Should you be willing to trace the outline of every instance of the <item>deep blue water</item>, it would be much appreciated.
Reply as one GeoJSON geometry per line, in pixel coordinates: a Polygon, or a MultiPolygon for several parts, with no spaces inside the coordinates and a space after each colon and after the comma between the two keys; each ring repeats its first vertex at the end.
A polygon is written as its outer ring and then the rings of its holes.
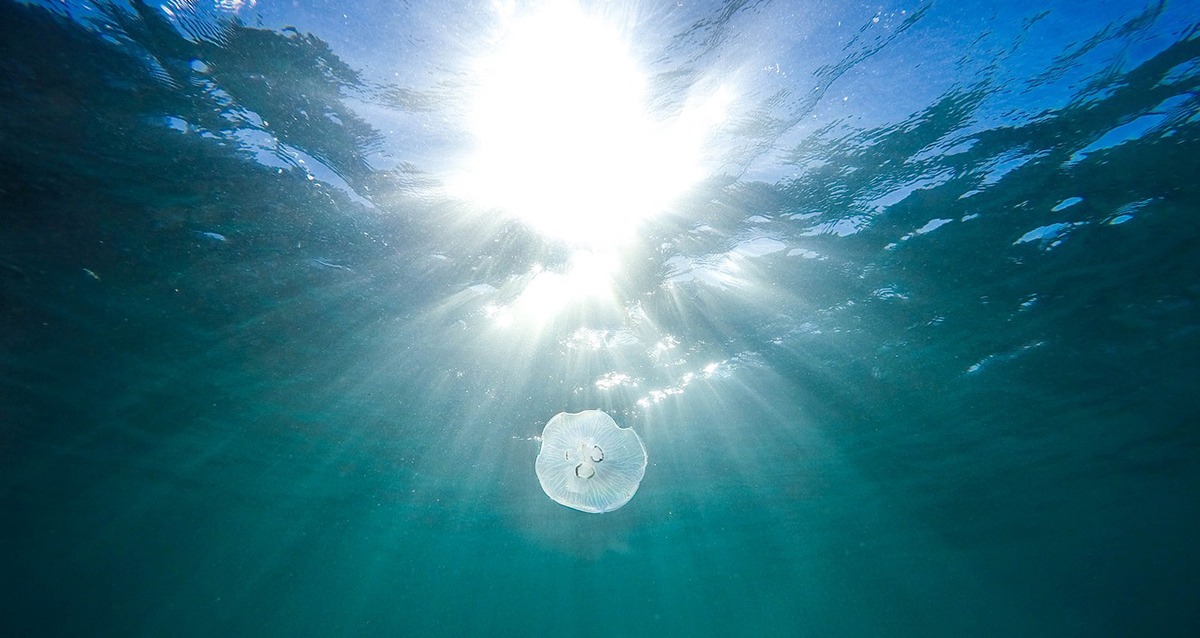
{"type": "Polygon", "coordinates": [[[644,104],[656,123],[685,121],[692,103],[720,86],[729,100],[701,137],[699,174],[647,211],[648,219],[627,221],[640,188],[666,184],[683,160],[669,162],[605,127],[620,105],[602,90],[576,106],[557,106],[572,85],[597,86],[604,80],[567,53],[540,49],[524,66],[576,60],[518,94],[519,110],[484,109],[519,133],[498,170],[519,197],[550,194],[551,221],[600,211],[589,232],[572,238],[460,190],[489,178],[470,158],[481,136],[472,126],[477,87],[515,84],[479,63],[505,44],[503,3],[0,2],[0,635],[1192,636],[1200,633],[1200,5],[1197,2],[584,2],[580,15],[616,29],[646,79],[644,104]],[[542,492],[533,470],[541,427],[557,412],[602,409],[642,436],[650,460],[639,492],[621,509],[597,516],[559,506],[542,492]],[[549,163],[522,164],[536,145],[518,122],[555,125],[549,163]],[[602,250],[617,266],[598,280],[573,276],[580,253],[602,250]]]}

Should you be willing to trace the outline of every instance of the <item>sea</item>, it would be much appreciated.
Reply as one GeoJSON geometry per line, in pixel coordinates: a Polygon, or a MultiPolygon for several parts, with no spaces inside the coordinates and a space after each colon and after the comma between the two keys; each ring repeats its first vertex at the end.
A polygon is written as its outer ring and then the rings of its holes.
{"type": "Polygon", "coordinates": [[[538,637],[1199,636],[1200,618],[1200,1],[522,0],[0,0],[0,636],[505,636],[538,637]],[[542,490],[535,468],[544,426],[557,414],[599,409],[638,434],[647,454],[644,476],[626,505],[599,515],[562,506],[542,490]]]}

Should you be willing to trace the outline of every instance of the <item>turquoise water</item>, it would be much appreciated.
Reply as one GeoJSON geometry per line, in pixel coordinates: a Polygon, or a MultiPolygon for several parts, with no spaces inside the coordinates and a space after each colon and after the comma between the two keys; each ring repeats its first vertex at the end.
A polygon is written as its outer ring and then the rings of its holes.
{"type": "MultiPolygon", "coordinates": [[[[1200,107],[1200,11],[1194,3],[903,4],[709,3],[682,6],[585,5],[585,14],[624,24],[659,116],[679,114],[696,88],[723,81],[735,99],[709,139],[704,174],[631,235],[601,296],[556,287],[549,310],[526,311],[524,293],[572,272],[573,246],[445,187],[471,142],[466,125],[473,58],[490,48],[491,5],[259,3],[0,3],[0,625],[3,635],[1013,636],[1194,635],[1200,628],[1198,365],[1200,350],[1200,107]],[[558,505],[542,492],[533,468],[542,428],[555,413],[602,409],[642,437],[650,460],[638,493],[620,510],[593,516],[558,505]]],[[[567,214],[628,183],[605,182],[557,204],[567,214]]]]}

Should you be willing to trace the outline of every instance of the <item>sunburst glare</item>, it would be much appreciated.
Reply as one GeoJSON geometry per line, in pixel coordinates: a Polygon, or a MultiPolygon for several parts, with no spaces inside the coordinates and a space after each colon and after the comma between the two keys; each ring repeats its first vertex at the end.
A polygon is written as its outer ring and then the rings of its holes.
{"type": "Polygon", "coordinates": [[[574,2],[549,3],[527,14],[503,16],[496,46],[476,64],[477,82],[468,126],[475,142],[474,154],[450,184],[456,194],[520,220],[548,238],[584,248],[612,247],[634,236],[639,223],[662,210],[702,176],[702,151],[705,141],[724,118],[730,95],[723,87],[684,105],[672,119],[655,119],[648,111],[648,82],[618,28],[596,17],[585,14],[574,2]]]}

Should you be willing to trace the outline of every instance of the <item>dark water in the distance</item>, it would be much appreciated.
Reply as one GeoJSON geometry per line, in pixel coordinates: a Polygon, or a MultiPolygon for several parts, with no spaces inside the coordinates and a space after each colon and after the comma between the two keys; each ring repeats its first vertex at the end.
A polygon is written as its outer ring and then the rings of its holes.
{"type": "Polygon", "coordinates": [[[919,3],[590,3],[584,12],[623,16],[660,112],[678,110],[691,89],[716,76],[736,89],[734,105],[709,147],[717,159],[705,178],[641,228],[625,250],[609,301],[582,301],[547,316],[501,321],[540,272],[567,272],[570,251],[520,224],[464,203],[439,187],[469,141],[462,124],[470,57],[486,48],[491,3],[293,3],[261,2],[0,3],[0,635],[11,636],[677,636],[1195,636],[1200,628],[1200,7],[1195,2],[919,3]],[[639,492],[622,510],[592,516],[554,504],[532,474],[541,428],[555,412],[602,408],[641,434],[651,460],[639,492]]]}

